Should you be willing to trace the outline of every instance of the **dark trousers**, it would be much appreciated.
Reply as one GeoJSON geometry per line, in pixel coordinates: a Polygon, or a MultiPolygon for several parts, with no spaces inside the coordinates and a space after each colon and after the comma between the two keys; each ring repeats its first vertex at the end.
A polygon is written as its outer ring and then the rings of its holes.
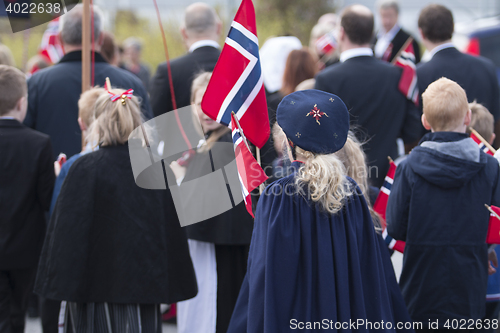
{"type": "Polygon", "coordinates": [[[29,296],[32,292],[34,281],[36,274],[36,268],[29,268],[31,269],[9,270],[0,270],[0,332],[5,333],[23,333],[25,325],[25,315],[29,296]]]}
{"type": "Polygon", "coordinates": [[[40,307],[41,313],[41,317],[43,333],[58,333],[58,325],[60,309],[61,305],[61,301],[52,300],[44,298],[41,298],[40,307]]]}

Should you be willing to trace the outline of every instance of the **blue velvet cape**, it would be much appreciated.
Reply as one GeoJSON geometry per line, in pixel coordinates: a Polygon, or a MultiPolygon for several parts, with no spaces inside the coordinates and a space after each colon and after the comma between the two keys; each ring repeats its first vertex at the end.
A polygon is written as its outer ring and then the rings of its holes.
{"type": "MultiPolygon", "coordinates": [[[[367,204],[362,195],[353,195],[340,212],[334,215],[325,213],[309,199],[296,193],[295,173],[268,186],[259,200],[248,261],[248,270],[233,314],[228,333],[264,333],[289,332],[296,329],[302,332],[315,332],[343,327],[343,331],[375,331],[375,327],[383,321],[386,329],[389,325],[393,327],[384,331],[412,331],[408,330],[395,330],[397,322],[411,322],[397,283],[387,249],[381,237],[375,231],[367,204]],[[364,319],[364,324],[354,327],[351,323],[364,319]],[[367,325],[368,320],[373,326],[367,325]]],[[[293,163],[295,170],[300,167],[299,161],[293,163]]],[[[355,182],[349,179],[354,187],[355,182]]]]}

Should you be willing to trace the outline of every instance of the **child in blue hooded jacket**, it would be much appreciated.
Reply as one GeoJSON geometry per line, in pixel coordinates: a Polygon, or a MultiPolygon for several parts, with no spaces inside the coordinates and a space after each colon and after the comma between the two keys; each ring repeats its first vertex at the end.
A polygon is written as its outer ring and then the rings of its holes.
{"type": "Polygon", "coordinates": [[[424,330],[435,328],[450,330],[468,328],[489,328],[496,323],[479,322],[485,313],[485,300],[488,272],[488,259],[486,239],[489,217],[489,213],[483,205],[500,205],[499,164],[494,158],[480,151],[479,146],[465,133],[472,117],[465,92],[457,83],[443,77],[429,85],[422,96],[423,104],[422,122],[425,128],[432,131],[423,137],[420,143],[398,167],[387,206],[388,233],[396,239],[406,241],[400,285],[410,315],[414,321],[422,322],[424,330]]]}

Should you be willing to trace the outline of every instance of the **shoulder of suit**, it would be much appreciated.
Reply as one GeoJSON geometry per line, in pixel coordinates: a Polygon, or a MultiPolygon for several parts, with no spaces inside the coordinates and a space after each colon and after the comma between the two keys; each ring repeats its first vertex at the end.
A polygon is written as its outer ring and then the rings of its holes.
{"type": "Polygon", "coordinates": [[[44,133],[42,133],[38,131],[27,126],[24,125],[18,129],[23,132],[22,134],[24,139],[35,141],[39,143],[43,146],[47,144],[50,140],[50,136],[44,133]]]}

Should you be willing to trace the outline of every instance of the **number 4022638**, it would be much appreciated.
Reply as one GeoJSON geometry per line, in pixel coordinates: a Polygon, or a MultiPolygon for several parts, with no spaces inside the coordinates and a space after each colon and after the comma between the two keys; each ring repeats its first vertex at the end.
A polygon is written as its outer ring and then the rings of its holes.
{"type": "Polygon", "coordinates": [[[55,12],[56,14],[61,12],[61,3],[40,3],[36,4],[31,2],[30,4],[26,3],[18,4],[20,3],[9,3],[6,8],[6,12],[10,14],[10,13],[21,14],[33,14],[46,13],[50,14],[55,12]]]}

